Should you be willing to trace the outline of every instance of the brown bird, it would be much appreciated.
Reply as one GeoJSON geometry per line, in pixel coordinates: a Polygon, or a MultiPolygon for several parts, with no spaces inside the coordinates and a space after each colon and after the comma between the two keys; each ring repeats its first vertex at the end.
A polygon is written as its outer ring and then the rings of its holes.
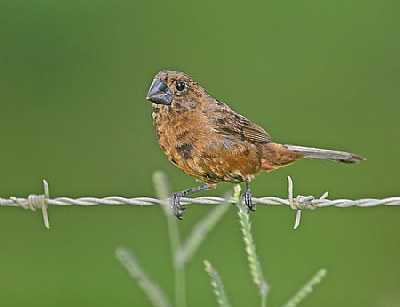
{"type": "Polygon", "coordinates": [[[246,182],[246,191],[241,197],[250,210],[255,211],[250,188],[250,182],[258,172],[263,171],[268,172],[290,164],[300,158],[322,159],[352,164],[365,159],[357,155],[346,152],[275,143],[264,129],[231,109],[224,103],[208,95],[204,88],[184,72],[163,70],[155,76],[147,95],[146,99],[152,102],[153,111],[152,115],[158,141],[160,146],[169,160],[186,173],[202,181],[204,185],[173,193],[170,199],[170,204],[176,216],[181,219],[185,208],[180,202],[180,198],[192,193],[213,188],[220,182],[246,182]]]}

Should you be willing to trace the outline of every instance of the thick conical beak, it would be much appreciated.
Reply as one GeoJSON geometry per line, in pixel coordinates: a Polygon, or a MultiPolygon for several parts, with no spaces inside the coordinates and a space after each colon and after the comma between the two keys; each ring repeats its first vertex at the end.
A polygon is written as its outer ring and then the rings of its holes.
{"type": "Polygon", "coordinates": [[[174,98],[174,96],[170,90],[165,83],[164,83],[159,79],[154,79],[148,92],[147,95],[146,99],[154,103],[160,104],[169,105],[171,104],[174,98]]]}

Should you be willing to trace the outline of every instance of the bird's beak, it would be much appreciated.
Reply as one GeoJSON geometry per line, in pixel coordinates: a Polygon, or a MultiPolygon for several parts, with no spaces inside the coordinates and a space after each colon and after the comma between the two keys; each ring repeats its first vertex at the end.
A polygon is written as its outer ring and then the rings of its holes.
{"type": "Polygon", "coordinates": [[[160,104],[169,105],[171,104],[174,98],[173,94],[170,90],[165,83],[164,83],[159,79],[154,79],[147,94],[147,95],[146,99],[154,103],[160,104]]]}

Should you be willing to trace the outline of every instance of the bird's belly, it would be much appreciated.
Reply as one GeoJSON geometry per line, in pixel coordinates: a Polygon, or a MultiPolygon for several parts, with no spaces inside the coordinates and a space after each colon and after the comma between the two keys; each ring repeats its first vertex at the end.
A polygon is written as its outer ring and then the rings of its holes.
{"type": "Polygon", "coordinates": [[[203,140],[197,140],[193,142],[188,142],[180,144],[163,143],[162,147],[166,155],[172,162],[186,173],[195,177],[204,182],[210,183],[214,183],[222,181],[231,182],[241,182],[251,178],[253,174],[259,172],[261,165],[261,160],[256,147],[254,144],[242,143],[236,145],[229,149],[225,148],[223,143],[215,148],[218,141],[207,138],[203,140]]]}
{"type": "Polygon", "coordinates": [[[211,152],[208,154],[203,154],[197,157],[194,157],[193,161],[189,162],[191,168],[197,173],[192,175],[205,182],[214,183],[222,181],[229,182],[240,182],[244,181],[259,171],[259,163],[257,157],[253,157],[254,159],[250,160],[249,157],[242,153],[236,153],[220,151],[218,152],[211,152]]]}

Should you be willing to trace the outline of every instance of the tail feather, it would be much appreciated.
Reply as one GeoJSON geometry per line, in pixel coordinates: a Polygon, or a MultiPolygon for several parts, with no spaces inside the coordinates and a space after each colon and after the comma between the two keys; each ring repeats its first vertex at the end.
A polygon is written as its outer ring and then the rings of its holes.
{"type": "Polygon", "coordinates": [[[341,151],[321,149],[308,147],[299,146],[293,145],[289,145],[285,144],[284,146],[291,151],[298,154],[304,155],[305,158],[317,159],[321,159],[353,164],[366,159],[358,155],[351,153],[341,151]]]}

